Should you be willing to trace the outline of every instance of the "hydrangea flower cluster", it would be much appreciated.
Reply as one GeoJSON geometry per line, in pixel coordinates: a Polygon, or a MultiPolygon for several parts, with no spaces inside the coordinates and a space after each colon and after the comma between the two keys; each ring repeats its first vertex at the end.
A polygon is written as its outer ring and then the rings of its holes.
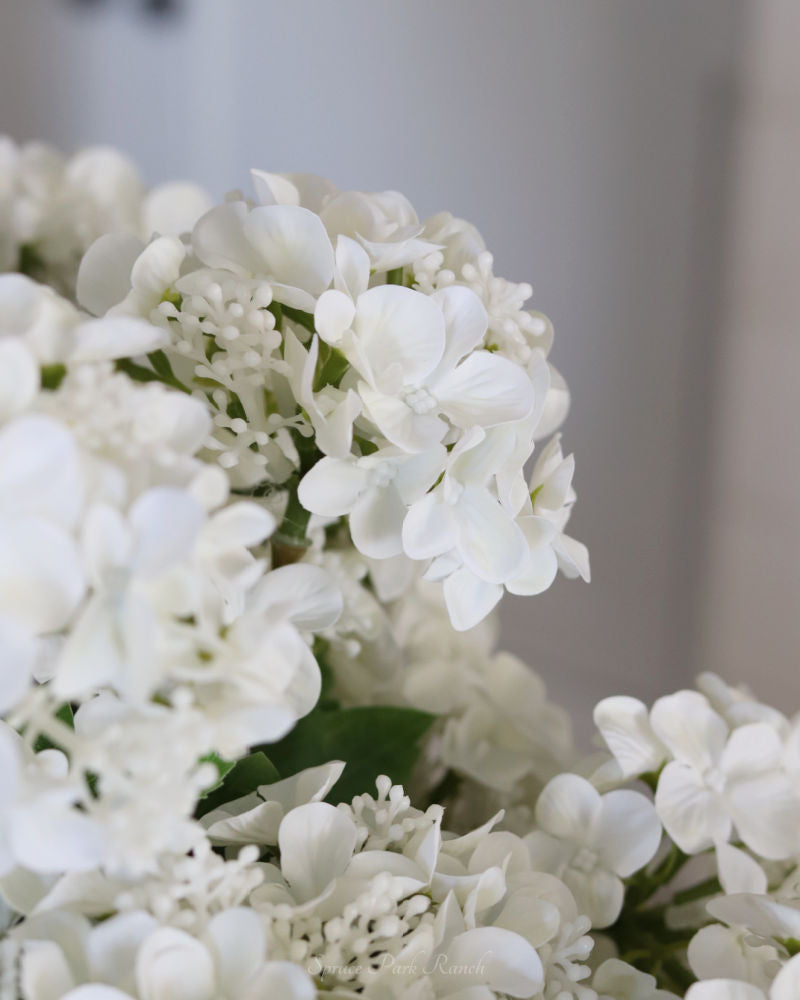
{"type": "Polygon", "coordinates": [[[65,295],[73,296],[79,263],[87,248],[101,235],[115,231],[148,240],[153,233],[182,233],[213,205],[210,197],[200,186],[186,182],[165,183],[147,192],[133,163],[116,150],[104,147],[88,148],[67,159],[50,146],[36,142],[19,146],[7,136],[0,135],[0,271],[20,271],[46,283],[65,295]]]}
{"type": "Polygon", "coordinates": [[[553,330],[544,316],[523,309],[531,288],[498,278],[477,230],[445,213],[422,222],[401,194],[341,192],[319,177],[254,173],[256,201],[235,194],[216,208],[191,184],[144,191],[129,163],[111,151],[89,151],[71,158],[2,140],[0,149],[0,297],[0,1000],[438,1000],[796,1000],[800,987],[800,724],[712,676],[649,707],[627,697],[608,698],[596,707],[600,753],[581,760],[571,744],[568,716],[548,700],[541,678],[496,645],[495,607],[502,593],[539,594],[560,570],[589,579],[586,551],[564,532],[573,502],[573,464],[556,433],[569,401],[564,381],[547,360],[553,330]]]}
{"type": "Polygon", "coordinates": [[[545,318],[520,308],[531,290],[491,275],[491,258],[472,226],[445,215],[420,224],[411,205],[398,193],[339,192],[321,178],[254,173],[257,204],[237,196],[201,217],[185,240],[161,235],[146,245],[122,233],[104,235],[87,251],[76,283],[79,303],[93,314],[145,318],[166,332],[161,368],[179,386],[204,393],[213,412],[214,434],[207,447],[237,490],[271,496],[284,521],[280,533],[290,547],[303,548],[309,513],[331,525],[346,517],[348,543],[373,562],[393,561],[390,572],[405,574],[404,565],[441,584],[453,627],[465,631],[483,619],[506,591],[534,595],[550,587],[559,567],[569,576],[589,576],[586,550],[563,532],[574,500],[572,457],[564,458],[557,437],[542,450],[529,481],[522,470],[538,439],[550,435],[564,416],[568,398],[563,381],[547,360],[552,331],[545,318]]]}

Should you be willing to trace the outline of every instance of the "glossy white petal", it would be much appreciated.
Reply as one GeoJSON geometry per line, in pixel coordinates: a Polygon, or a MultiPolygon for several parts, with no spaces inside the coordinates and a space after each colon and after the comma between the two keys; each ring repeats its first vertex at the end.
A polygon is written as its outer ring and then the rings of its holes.
{"type": "Polygon", "coordinates": [[[20,340],[0,337],[0,420],[5,421],[29,407],[36,397],[40,384],[40,373],[39,366],[27,345],[20,340]]]}
{"type": "Polygon", "coordinates": [[[380,559],[389,558],[403,553],[402,532],[406,509],[395,487],[391,484],[387,487],[369,489],[356,501],[350,515],[350,530],[353,542],[357,549],[369,558],[380,559]]]}
{"type": "Polygon", "coordinates": [[[800,956],[795,956],[787,962],[779,972],[772,984],[770,995],[770,1000],[795,1000],[800,994],[800,956]]]}
{"type": "Polygon", "coordinates": [[[403,399],[372,389],[366,382],[360,382],[358,388],[359,393],[367,414],[383,435],[392,443],[410,453],[422,452],[433,444],[442,440],[447,430],[447,424],[433,413],[418,413],[403,399]]]}
{"type": "Polygon", "coordinates": [[[215,994],[214,965],[208,951],[201,942],[182,931],[171,927],[163,927],[152,934],[140,948],[136,962],[136,977],[137,989],[141,1000],[212,1000],[215,994]]]}
{"type": "Polygon", "coordinates": [[[136,260],[145,248],[143,241],[128,233],[113,233],[100,236],[89,248],[81,261],[77,278],[76,297],[81,306],[95,316],[102,316],[126,297],[131,288],[131,271],[136,260]]]}
{"type": "Polygon", "coordinates": [[[73,436],[62,424],[46,416],[32,414],[18,418],[0,430],[0,510],[5,515],[14,514],[45,517],[65,527],[73,526],[78,516],[83,498],[83,483],[78,449],[73,436]]]}
{"type": "Polygon", "coordinates": [[[207,191],[198,185],[187,182],[167,182],[153,188],[146,197],[142,206],[144,231],[148,236],[154,233],[177,236],[191,231],[198,219],[213,207],[213,200],[207,191]]]}
{"type": "Polygon", "coordinates": [[[165,345],[169,341],[166,332],[142,320],[131,317],[116,316],[86,321],[74,329],[74,347],[68,359],[73,362],[85,362],[109,360],[131,357],[155,350],[165,345]]]}
{"type": "Polygon", "coordinates": [[[729,840],[731,828],[731,821],[718,796],[707,788],[697,771],[690,766],[673,760],[665,766],[660,776],[655,797],[655,806],[667,832],[681,850],[692,855],[717,842],[729,840]]]}
{"type": "Polygon", "coordinates": [[[187,557],[204,521],[204,511],[200,505],[183,491],[169,487],[156,487],[141,495],[132,506],[129,515],[129,520],[135,536],[134,566],[137,572],[147,575],[155,575],[165,570],[181,559],[187,557]]]}
{"type": "Polygon", "coordinates": [[[662,830],[660,821],[651,802],[643,795],[630,789],[613,790],[602,797],[602,806],[598,823],[593,838],[606,867],[622,878],[626,878],[645,866],[655,854],[660,843],[662,830]]]}
{"type": "Polygon", "coordinates": [[[85,584],[79,552],[72,538],[61,529],[46,521],[34,518],[0,523],[0,614],[15,619],[35,634],[57,631],[64,627],[84,594],[85,584]]]}
{"type": "Polygon", "coordinates": [[[456,631],[465,631],[471,629],[485,618],[501,599],[503,590],[500,585],[488,583],[477,576],[466,567],[462,567],[454,572],[445,579],[443,586],[444,597],[451,623],[456,631]]]}
{"type": "Polygon", "coordinates": [[[321,630],[334,624],[342,612],[342,595],[329,573],[321,567],[308,564],[293,564],[274,569],[263,578],[253,595],[252,603],[275,620],[287,620],[303,631],[321,630]]]}
{"type": "Polygon", "coordinates": [[[367,488],[370,481],[370,472],[354,462],[330,457],[324,457],[306,473],[298,487],[298,498],[303,507],[313,513],[329,517],[337,517],[350,513],[358,499],[367,488]]]}
{"type": "Polygon", "coordinates": [[[487,330],[488,318],[484,305],[472,290],[460,285],[453,285],[433,293],[431,298],[438,303],[444,317],[446,333],[445,351],[434,375],[444,374],[454,368],[463,357],[479,346],[487,330]]]}
{"type": "Polygon", "coordinates": [[[205,932],[204,939],[213,958],[217,974],[217,986],[225,996],[233,998],[242,996],[247,983],[263,964],[266,945],[266,934],[262,919],[251,909],[239,907],[222,911],[211,918],[205,932]]]}
{"type": "Polygon", "coordinates": [[[307,209],[292,205],[258,206],[248,214],[243,224],[246,237],[257,250],[267,274],[278,283],[303,290],[315,298],[331,285],[334,269],[334,252],[326,231],[319,217],[307,209]]]}
{"type": "Polygon", "coordinates": [[[402,370],[404,384],[419,385],[438,364],[443,354],[445,338],[444,318],[438,306],[428,297],[419,292],[399,286],[379,286],[364,293],[358,300],[353,329],[375,375],[376,388],[383,388],[382,373],[396,365],[402,370]]]}
{"type": "Polygon", "coordinates": [[[40,873],[54,873],[64,871],[87,871],[103,863],[105,856],[105,840],[100,826],[84,814],[64,806],[54,805],[42,798],[14,811],[9,823],[8,834],[11,849],[20,864],[40,873]]]}
{"type": "Polygon", "coordinates": [[[288,813],[280,827],[279,838],[282,871],[298,902],[305,902],[320,894],[333,880],[344,872],[353,854],[357,840],[356,827],[351,819],[333,806],[322,802],[314,802],[299,807],[288,813]]]}
{"type": "Polygon", "coordinates": [[[648,709],[640,700],[626,696],[614,696],[601,700],[594,709],[594,721],[610,751],[618,762],[626,778],[657,770],[667,757],[667,750],[655,734],[650,724],[648,709]]]}
{"type": "Polygon", "coordinates": [[[245,991],[241,996],[241,1000],[265,1000],[265,998],[281,998],[281,1000],[315,1000],[318,995],[316,986],[304,969],[292,962],[284,961],[272,961],[265,964],[250,983],[245,991]]]}
{"type": "Polygon", "coordinates": [[[570,839],[582,839],[585,833],[591,829],[600,816],[602,805],[601,796],[587,780],[577,775],[568,773],[559,775],[549,781],[540,795],[536,805],[536,823],[552,836],[570,839]]]}
{"type": "Polygon", "coordinates": [[[442,503],[436,492],[426,494],[409,509],[403,523],[402,535],[403,549],[410,558],[418,560],[428,559],[447,552],[455,546],[457,537],[450,509],[447,505],[442,503]]]}
{"type": "Polygon", "coordinates": [[[719,879],[723,889],[726,894],[747,892],[761,894],[767,892],[767,876],[759,864],[746,852],[727,843],[721,843],[716,846],[716,854],[719,879]]]}
{"type": "Polygon", "coordinates": [[[345,332],[351,327],[355,314],[355,304],[349,296],[338,290],[333,289],[323,293],[318,300],[314,311],[315,327],[321,339],[330,345],[339,346],[343,339],[345,332]]]}
{"type": "Polygon", "coordinates": [[[531,410],[534,400],[532,383],[523,370],[507,359],[481,351],[470,355],[455,368],[436,382],[433,391],[443,411],[456,426],[467,428],[476,425],[487,427],[524,418],[531,410]]]}
{"type": "Polygon", "coordinates": [[[225,203],[213,208],[199,219],[192,233],[192,246],[197,257],[208,267],[227,269],[239,274],[256,274],[260,271],[262,264],[260,257],[244,233],[243,226],[248,214],[247,206],[242,202],[225,203]]]}
{"type": "Polygon", "coordinates": [[[677,760],[703,770],[718,762],[728,735],[728,727],[722,718],[712,709],[704,696],[695,691],[680,691],[675,694],[660,698],[654,703],[649,717],[653,730],[677,760]]]}
{"type": "Polygon", "coordinates": [[[536,951],[531,944],[515,932],[496,927],[479,927],[464,932],[456,936],[447,948],[446,957],[441,969],[444,976],[448,967],[472,967],[476,971],[464,977],[476,983],[482,983],[494,990],[512,997],[528,998],[538,994],[544,987],[544,973],[541,961],[536,951]]]}
{"type": "Polygon", "coordinates": [[[37,652],[35,642],[28,632],[14,620],[9,618],[0,618],[0,715],[6,713],[16,705],[28,688],[31,681],[37,652]]]}
{"type": "Polygon", "coordinates": [[[489,583],[499,584],[517,575],[523,568],[527,549],[525,538],[517,524],[487,490],[477,487],[466,486],[454,510],[459,550],[466,566],[482,579],[489,583]]]}

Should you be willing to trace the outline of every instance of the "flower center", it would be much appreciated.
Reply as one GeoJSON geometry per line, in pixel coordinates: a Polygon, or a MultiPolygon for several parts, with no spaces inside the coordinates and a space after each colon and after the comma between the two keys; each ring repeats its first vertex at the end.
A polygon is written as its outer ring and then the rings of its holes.
{"type": "Polygon", "coordinates": [[[585,847],[581,847],[574,856],[571,863],[571,867],[588,874],[596,869],[598,858],[596,853],[585,847]]]}
{"type": "Polygon", "coordinates": [[[415,413],[423,415],[436,408],[437,403],[434,397],[424,388],[418,388],[407,392],[404,397],[405,401],[415,413]]]}

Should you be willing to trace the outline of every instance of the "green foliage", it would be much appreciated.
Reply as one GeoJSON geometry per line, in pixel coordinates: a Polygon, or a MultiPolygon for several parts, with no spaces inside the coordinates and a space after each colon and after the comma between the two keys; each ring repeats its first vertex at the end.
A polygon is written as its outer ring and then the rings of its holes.
{"type": "Polygon", "coordinates": [[[281,741],[268,747],[271,760],[283,775],[292,775],[301,770],[337,759],[347,762],[344,774],[328,798],[334,802],[350,801],[355,795],[374,791],[376,777],[385,773],[396,783],[407,783],[419,754],[422,740],[434,720],[434,716],[411,708],[384,706],[366,706],[341,709],[317,708],[307,716],[281,741]]]}
{"type": "Polygon", "coordinates": [[[46,268],[45,263],[38,250],[33,244],[24,244],[20,246],[17,267],[18,272],[27,276],[38,279],[44,272],[46,268]]]}
{"type": "Polygon", "coordinates": [[[52,363],[41,367],[41,379],[40,383],[43,390],[53,391],[58,389],[67,372],[66,365],[59,363],[52,363]]]}
{"type": "Polygon", "coordinates": [[[194,814],[199,818],[224,804],[254,792],[260,785],[271,784],[281,779],[280,775],[271,761],[264,752],[258,750],[232,764],[211,753],[203,760],[209,760],[217,766],[221,780],[204,792],[194,814]]]}

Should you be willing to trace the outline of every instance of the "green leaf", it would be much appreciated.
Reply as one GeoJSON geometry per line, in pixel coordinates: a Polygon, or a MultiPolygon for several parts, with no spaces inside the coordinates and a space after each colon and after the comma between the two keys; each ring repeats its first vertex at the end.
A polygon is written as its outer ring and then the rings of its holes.
{"type": "MultiPolygon", "coordinates": [[[[54,718],[69,728],[74,730],[74,719],[72,707],[69,703],[64,703],[55,713],[54,718]]],[[[36,739],[33,746],[34,752],[38,753],[47,749],[56,749],[63,752],[63,748],[44,734],[39,734],[36,739]]]]}
{"type": "Polygon", "coordinates": [[[416,709],[385,706],[366,706],[331,710],[317,709],[300,721],[283,740],[269,746],[270,757],[283,775],[292,775],[304,769],[338,759],[347,763],[344,773],[329,798],[333,802],[350,801],[355,795],[374,791],[376,777],[386,773],[394,783],[406,784],[419,755],[421,742],[434,720],[434,716],[416,709]]]}
{"type": "Polygon", "coordinates": [[[42,366],[41,371],[41,388],[44,390],[54,391],[59,387],[67,372],[66,365],[59,363],[54,363],[42,366]]]}
{"type": "Polygon", "coordinates": [[[312,333],[315,332],[314,319],[313,314],[285,305],[282,306],[282,315],[287,318],[299,324],[312,333]]]}
{"type": "MultiPolygon", "coordinates": [[[[234,763],[222,777],[222,781],[204,794],[196,809],[195,814],[199,818],[224,804],[254,792],[260,785],[271,784],[281,779],[280,775],[271,761],[264,752],[258,750],[234,763]]],[[[227,764],[215,755],[208,755],[213,762],[227,764]]]]}
{"type": "Polygon", "coordinates": [[[388,270],[386,273],[386,284],[404,285],[404,270],[402,266],[388,270]]]}
{"type": "Polygon", "coordinates": [[[42,274],[45,270],[45,263],[38,249],[33,244],[22,244],[19,249],[17,268],[19,272],[30,277],[36,277],[42,274]]]}
{"type": "Polygon", "coordinates": [[[169,377],[163,375],[156,371],[138,364],[128,358],[123,358],[115,361],[115,369],[128,375],[132,380],[145,383],[155,381],[161,382],[188,394],[191,391],[173,376],[169,377]]]}

